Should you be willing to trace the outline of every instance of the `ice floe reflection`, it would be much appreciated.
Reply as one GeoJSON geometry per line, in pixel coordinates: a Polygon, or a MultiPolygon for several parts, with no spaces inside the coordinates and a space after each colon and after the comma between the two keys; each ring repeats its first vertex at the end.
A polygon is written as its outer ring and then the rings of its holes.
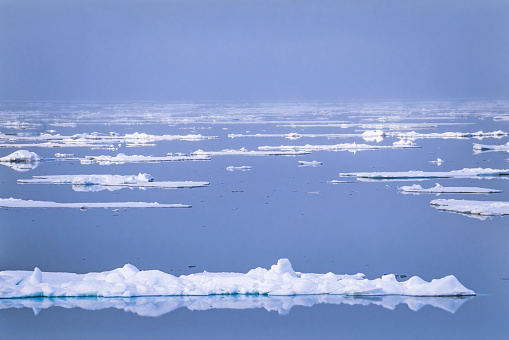
{"type": "Polygon", "coordinates": [[[31,308],[37,316],[42,310],[54,307],[60,307],[68,309],[77,308],[94,311],[112,308],[129,312],[145,317],[159,317],[181,308],[186,308],[191,311],[201,311],[219,309],[232,309],[236,310],[251,309],[264,309],[270,312],[276,312],[280,315],[287,315],[293,307],[312,307],[319,304],[359,306],[367,306],[374,305],[393,310],[400,305],[406,305],[411,310],[416,312],[427,306],[435,307],[453,314],[468,300],[472,299],[472,296],[460,297],[421,297],[399,296],[377,296],[361,297],[323,294],[323,295],[272,296],[258,295],[224,295],[202,296],[172,296],[138,297],[125,298],[119,297],[106,298],[102,297],[69,297],[0,299],[0,309],[23,308],[31,308]]]}

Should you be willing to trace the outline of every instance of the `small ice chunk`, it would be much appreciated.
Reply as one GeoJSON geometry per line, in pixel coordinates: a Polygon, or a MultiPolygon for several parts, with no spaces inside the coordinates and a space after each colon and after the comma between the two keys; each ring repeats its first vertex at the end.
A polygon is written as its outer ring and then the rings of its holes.
{"type": "Polygon", "coordinates": [[[19,150],[14,152],[9,155],[0,158],[0,162],[17,162],[21,163],[28,162],[37,162],[41,160],[41,157],[37,154],[36,153],[25,150],[19,150]]]}
{"type": "Polygon", "coordinates": [[[252,166],[229,166],[225,169],[228,171],[248,171],[252,170],[252,166]]]}
{"type": "Polygon", "coordinates": [[[299,166],[304,167],[315,167],[323,165],[323,163],[318,161],[298,161],[299,165],[299,166]]]}
{"type": "Polygon", "coordinates": [[[410,186],[406,186],[398,187],[398,191],[399,190],[403,192],[414,193],[431,193],[435,194],[452,193],[486,194],[493,193],[499,193],[503,191],[501,190],[494,189],[475,187],[444,187],[437,183],[436,183],[435,187],[426,189],[419,185],[415,184],[410,186]]]}

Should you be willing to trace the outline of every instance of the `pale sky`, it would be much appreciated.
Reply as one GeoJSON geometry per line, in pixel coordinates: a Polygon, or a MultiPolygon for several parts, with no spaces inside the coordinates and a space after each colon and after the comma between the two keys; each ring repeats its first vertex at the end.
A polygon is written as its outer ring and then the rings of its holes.
{"type": "Polygon", "coordinates": [[[509,97],[509,1],[489,0],[344,1],[290,0],[198,0],[166,1],[115,0],[0,0],[0,101],[58,100],[89,101],[288,101],[362,99],[496,99],[509,97]]]}

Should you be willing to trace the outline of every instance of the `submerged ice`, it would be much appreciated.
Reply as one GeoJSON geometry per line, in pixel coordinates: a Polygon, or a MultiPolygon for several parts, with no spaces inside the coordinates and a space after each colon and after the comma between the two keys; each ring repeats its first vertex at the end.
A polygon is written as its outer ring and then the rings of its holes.
{"type": "Polygon", "coordinates": [[[206,272],[180,276],[178,277],[156,270],[141,271],[132,265],[128,264],[121,268],[103,272],[83,274],[42,272],[37,267],[33,272],[25,271],[0,271],[0,298],[43,297],[68,297],[91,296],[116,297],[182,295],[220,295],[224,294],[297,295],[322,294],[362,296],[394,295],[415,296],[467,296],[476,295],[473,291],[466,288],[452,275],[427,282],[416,276],[402,282],[397,281],[394,274],[385,275],[380,278],[371,280],[366,279],[363,274],[348,275],[300,273],[294,271],[289,259],[280,259],[270,270],[259,268],[253,269],[246,273],[212,273],[206,272]]]}

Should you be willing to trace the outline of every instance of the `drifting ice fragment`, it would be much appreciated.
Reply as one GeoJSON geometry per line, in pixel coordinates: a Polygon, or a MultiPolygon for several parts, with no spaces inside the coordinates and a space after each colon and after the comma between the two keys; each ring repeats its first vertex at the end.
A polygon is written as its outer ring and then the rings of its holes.
{"type": "Polygon", "coordinates": [[[484,216],[494,216],[509,215],[509,202],[501,201],[480,201],[466,200],[444,199],[438,199],[430,202],[430,204],[439,210],[454,212],[465,214],[470,214],[484,216]]]}
{"type": "Polygon", "coordinates": [[[296,151],[305,151],[309,152],[314,151],[347,151],[354,152],[368,150],[388,149],[407,148],[419,148],[419,146],[415,146],[413,142],[407,141],[398,141],[391,145],[386,146],[374,145],[351,143],[347,143],[331,145],[309,145],[309,144],[301,146],[290,145],[272,146],[261,146],[257,148],[261,150],[267,150],[296,151]]]}
{"type": "Polygon", "coordinates": [[[181,295],[257,294],[266,295],[307,295],[320,294],[366,296],[395,295],[416,296],[467,296],[476,295],[473,291],[466,288],[452,275],[427,282],[415,276],[404,282],[398,282],[393,274],[372,280],[365,279],[363,274],[348,275],[300,273],[295,272],[287,259],[280,259],[270,270],[259,268],[254,269],[245,274],[239,273],[211,273],[205,272],[177,277],[157,270],[140,271],[131,265],[105,272],[82,274],[43,272],[39,283],[27,279],[35,273],[24,271],[0,271],[0,298],[43,297],[67,297],[92,296],[115,297],[181,295]]]}
{"type": "Polygon", "coordinates": [[[37,162],[41,160],[41,157],[37,154],[36,153],[25,150],[19,150],[14,152],[7,156],[3,157],[0,158],[0,162],[7,162],[22,163],[33,162],[37,162]]]}
{"type": "Polygon", "coordinates": [[[509,142],[503,145],[489,145],[477,144],[473,144],[473,149],[475,153],[478,153],[490,151],[500,151],[509,152],[509,142]]]}
{"type": "Polygon", "coordinates": [[[418,171],[396,172],[371,172],[341,173],[338,175],[342,176],[355,176],[359,180],[398,180],[421,179],[450,178],[489,178],[505,176],[509,176],[509,169],[472,168],[465,168],[461,170],[455,170],[447,172],[428,172],[418,171]]]}
{"type": "Polygon", "coordinates": [[[96,156],[86,156],[85,160],[81,160],[81,164],[86,164],[97,163],[100,165],[122,164],[129,163],[157,162],[176,161],[181,161],[210,160],[210,158],[201,156],[165,156],[161,157],[140,155],[127,155],[120,153],[116,156],[110,156],[106,155],[96,156]]]}
{"type": "Polygon", "coordinates": [[[444,187],[437,183],[435,187],[426,189],[422,188],[419,184],[415,184],[411,186],[406,186],[398,187],[398,191],[399,190],[405,193],[431,193],[435,194],[450,193],[471,193],[478,194],[499,193],[503,191],[501,190],[494,189],[475,187],[444,187]]]}
{"type": "Polygon", "coordinates": [[[13,208],[75,208],[79,209],[100,208],[190,208],[190,205],[176,204],[165,204],[154,202],[107,202],[101,203],[97,202],[87,203],[60,203],[49,201],[40,201],[26,200],[11,198],[6,199],[0,198],[0,207],[13,208]]]}
{"type": "Polygon", "coordinates": [[[75,191],[99,191],[103,189],[114,190],[128,187],[131,188],[163,188],[167,189],[182,188],[190,188],[208,186],[209,182],[179,181],[172,181],[156,182],[151,175],[145,173],[141,173],[136,176],[132,175],[125,176],[119,175],[60,175],[38,176],[33,176],[33,179],[19,179],[17,182],[21,184],[72,184],[75,191]]]}
{"type": "Polygon", "coordinates": [[[315,167],[323,165],[323,163],[322,162],[314,161],[297,161],[299,162],[299,166],[304,167],[315,167]]]}
{"type": "Polygon", "coordinates": [[[430,161],[430,163],[435,164],[438,166],[442,165],[444,161],[442,159],[438,158],[436,160],[432,161],[430,161]]]}
{"type": "Polygon", "coordinates": [[[252,167],[250,166],[229,166],[225,169],[228,171],[234,171],[238,170],[243,171],[248,171],[252,170],[252,167]]]}
{"type": "Polygon", "coordinates": [[[275,156],[279,155],[284,156],[288,156],[305,155],[311,153],[304,151],[249,151],[244,148],[237,150],[230,149],[226,149],[219,151],[208,151],[198,150],[190,154],[193,156],[228,156],[232,155],[237,156],[241,155],[244,156],[275,156]]]}

